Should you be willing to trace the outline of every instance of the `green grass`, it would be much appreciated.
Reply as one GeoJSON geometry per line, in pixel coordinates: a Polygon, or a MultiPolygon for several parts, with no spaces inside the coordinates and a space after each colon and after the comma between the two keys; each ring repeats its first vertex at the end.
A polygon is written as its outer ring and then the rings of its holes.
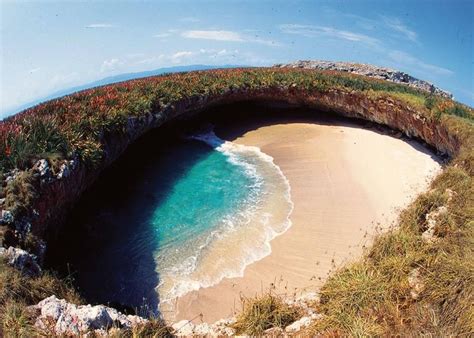
{"type": "Polygon", "coordinates": [[[38,335],[38,331],[34,327],[29,314],[26,309],[28,305],[34,305],[45,298],[55,294],[58,297],[77,304],[81,304],[83,302],[81,298],[71,285],[70,281],[61,279],[50,273],[46,273],[39,277],[35,278],[31,278],[24,275],[19,271],[9,266],[0,258],[0,335],[11,337],[30,337],[34,335],[38,335]]]}
{"type": "Polygon", "coordinates": [[[231,326],[236,330],[236,334],[246,334],[254,336],[261,335],[268,329],[276,327],[283,329],[290,324],[299,319],[302,315],[300,310],[287,304],[279,297],[270,292],[262,296],[253,298],[246,298],[242,299],[242,303],[243,309],[237,318],[237,321],[231,326]]]}
{"type": "Polygon", "coordinates": [[[39,332],[34,328],[33,321],[24,304],[11,301],[7,302],[7,303],[0,305],[0,321],[1,325],[0,330],[0,335],[7,337],[29,337],[38,336],[39,332]]]}
{"type": "Polygon", "coordinates": [[[172,329],[168,326],[166,324],[162,319],[152,318],[147,323],[143,325],[139,325],[135,327],[131,330],[122,330],[118,336],[122,337],[126,336],[134,337],[132,338],[139,337],[173,337],[172,333],[172,329]]]}
{"type": "Polygon", "coordinates": [[[105,136],[110,132],[117,133],[126,131],[127,118],[143,116],[150,112],[159,110],[180,100],[203,95],[222,95],[231,89],[238,90],[249,90],[275,88],[283,90],[291,90],[295,88],[315,93],[336,90],[362,93],[369,97],[390,97],[398,101],[404,102],[428,116],[435,114],[438,118],[444,114],[460,116],[472,120],[474,115],[470,108],[445,98],[434,97],[427,93],[407,86],[350,74],[334,72],[321,72],[304,70],[274,69],[242,69],[220,70],[174,74],[135,80],[84,91],[38,105],[0,123],[0,155],[0,171],[6,172],[16,167],[23,169],[28,167],[36,160],[53,153],[69,159],[74,153],[89,165],[97,165],[102,160],[105,136]]]}
{"type": "Polygon", "coordinates": [[[450,166],[433,182],[431,191],[420,196],[401,214],[399,228],[378,237],[366,254],[360,261],[339,271],[329,278],[321,290],[321,305],[316,309],[325,315],[323,319],[315,323],[309,332],[313,334],[335,334],[356,336],[403,335],[418,334],[432,336],[468,336],[474,332],[474,314],[473,310],[474,298],[474,197],[473,179],[462,168],[450,166]],[[439,239],[431,243],[422,240],[421,235],[426,228],[425,220],[426,214],[443,205],[448,207],[448,212],[437,224],[435,231],[439,239]],[[411,298],[408,276],[414,268],[419,269],[425,287],[417,299],[411,298]]]}
{"type": "MultiPolygon", "coordinates": [[[[103,163],[110,137],[126,136],[129,121],[146,116],[152,112],[165,119],[163,111],[194,97],[218,97],[228,94],[230,90],[248,93],[249,97],[262,91],[299,92],[316,98],[336,92],[347,97],[367,99],[369,103],[396,104],[405,115],[415,112],[427,121],[436,123],[435,134],[452,148],[452,159],[444,171],[432,184],[431,191],[422,195],[400,214],[400,228],[379,236],[361,260],[334,273],[321,289],[321,304],[315,309],[325,316],[308,330],[308,334],[355,336],[405,335],[422,334],[433,336],[468,336],[474,333],[473,287],[474,263],[473,246],[474,218],[474,110],[462,104],[403,85],[338,72],[263,68],[202,71],[145,78],[88,90],[44,103],[0,122],[0,173],[7,173],[16,167],[22,170],[15,180],[6,184],[2,176],[0,195],[6,197],[5,206],[16,215],[27,214],[39,197],[40,185],[30,169],[39,158],[47,158],[54,173],[65,159],[77,158],[85,167],[93,170],[103,163]],[[438,221],[435,231],[438,239],[431,243],[423,241],[421,235],[426,229],[426,214],[444,205],[449,211],[438,221]],[[408,276],[413,269],[419,269],[425,288],[416,300],[411,297],[408,276]]],[[[74,301],[79,301],[77,294],[65,283],[51,275],[29,280],[0,261],[0,301],[2,330],[16,336],[27,335],[32,332],[24,308],[52,294],[74,301]]],[[[247,300],[235,326],[238,332],[257,335],[273,326],[284,327],[299,316],[277,296],[269,295],[247,300]]],[[[159,323],[155,322],[128,335],[169,334],[159,323]]]]}
{"type": "MultiPolygon", "coordinates": [[[[72,286],[71,280],[58,278],[56,275],[46,272],[42,276],[35,278],[31,278],[27,277],[17,270],[9,266],[2,260],[0,260],[0,336],[11,337],[17,337],[50,336],[54,335],[54,331],[42,331],[34,327],[34,320],[31,313],[26,309],[30,305],[34,305],[45,298],[55,295],[59,298],[75,304],[83,304],[84,301],[72,286]]],[[[172,337],[171,328],[166,325],[162,319],[156,318],[152,318],[145,324],[139,325],[131,329],[124,329],[117,328],[112,335],[118,337],[172,337]]]]}

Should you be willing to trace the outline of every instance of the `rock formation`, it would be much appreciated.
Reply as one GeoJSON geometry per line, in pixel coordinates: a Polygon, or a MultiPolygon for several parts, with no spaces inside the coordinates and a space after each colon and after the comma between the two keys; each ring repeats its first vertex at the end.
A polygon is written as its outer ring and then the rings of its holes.
{"type": "Polygon", "coordinates": [[[297,61],[289,64],[276,64],[275,67],[284,68],[284,67],[291,68],[316,69],[321,70],[331,70],[347,72],[374,78],[381,79],[410,86],[416,88],[447,98],[453,98],[453,94],[441,89],[426,81],[418,79],[404,72],[388,68],[371,65],[355,63],[345,62],[319,61],[297,61]]]}
{"type": "Polygon", "coordinates": [[[31,312],[36,315],[35,326],[47,334],[62,336],[75,336],[94,331],[99,334],[106,334],[109,329],[114,328],[131,328],[136,325],[140,324],[144,324],[147,320],[141,317],[132,315],[125,315],[112,308],[101,305],[92,306],[90,305],[77,305],[69,303],[63,299],[59,299],[54,296],[50,296],[40,302],[36,305],[30,307],[31,312]]]}
{"type": "Polygon", "coordinates": [[[10,247],[7,249],[0,247],[0,258],[4,258],[6,260],[7,264],[17,269],[23,273],[31,277],[36,277],[42,274],[42,270],[37,261],[37,257],[20,248],[10,247]]]}

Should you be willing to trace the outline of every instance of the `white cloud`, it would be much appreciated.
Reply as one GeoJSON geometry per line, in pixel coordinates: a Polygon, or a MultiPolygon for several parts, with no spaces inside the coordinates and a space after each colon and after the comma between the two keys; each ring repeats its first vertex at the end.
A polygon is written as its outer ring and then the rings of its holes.
{"type": "Polygon", "coordinates": [[[187,58],[192,56],[194,53],[190,51],[180,51],[173,54],[172,54],[170,58],[173,63],[179,63],[181,62],[183,58],[187,58]]]}
{"type": "Polygon", "coordinates": [[[426,63],[419,59],[405,52],[397,50],[393,50],[388,53],[388,56],[394,61],[399,64],[416,67],[426,72],[433,73],[440,75],[452,75],[453,73],[451,70],[438,66],[426,63]]]}
{"type": "Polygon", "coordinates": [[[219,50],[213,49],[201,49],[198,51],[183,51],[177,52],[173,54],[169,57],[170,61],[174,63],[180,63],[184,59],[188,59],[192,58],[194,62],[209,59],[219,59],[237,57],[235,56],[239,53],[238,50],[231,50],[223,49],[219,50]]]}
{"type": "Polygon", "coordinates": [[[397,32],[402,34],[405,38],[413,42],[418,42],[417,37],[417,33],[414,31],[410,29],[405,25],[403,23],[400,19],[396,18],[382,17],[384,22],[388,27],[397,32]]]}
{"type": "Polygon", "coordinates": [[[132,64],[139,65],[146,65],[155,67],[166,65],[170,63],[176,64],[187,63],[194,63],[235,62],[237,56],[239,56],[239,61],[242,61],[240,53],[237,49],[232,50],[226,49],[205,49],[203,48],[196,51],[180,51],[169,54],[161,54],[156,56],[152,56],[135,62],[132,64]]]}
{"type": "Polygon", "coordinates": [[[105,23],[93,23],[95,24],[90,24],[84,27],[87,27],[85,28],[98,29],[103,29],[115,27],[113,25],[105,23]]]}
{"type": "Polygon", "coordinates": [[[189,30],[181,32],[181,36],[185,38],[196,39],[200,39],[220,41],[235,42],[249,42],[263,44],[270,46],[281,46],[281,44],[277,42],[269,40],[262,39],[257,36],[244,35],[240,33],[234,31],[220,30],[189,30]]]}
{"type": "Polygon", "coordinates": [[[234,58],[239,54],[239,50],[235,49],[236,50],[219,49],[221,50],[213,49],[200,49],[199,53],[208,57],[211,59],[230,59],[234,58]]]}
{"type": "Polygon", "coordinates": [[[244,40],[239,33],[231,31],[221,30],[190,30],[188,31],[184,31],[181,35],[186,38],[197,39],[215,40],[220,41],[226,41],[243,42],[244,40]]]}
{"type": "Polygon", "coordinates": [[[124,64],[124,62],[117,58],[112,58],[112,59],[104,61],[101,67],[101,72],[106,72],[115,70],[120,66],[124,64]]]}
{"type": "Polygon", "coordinates": [[[303,36],[308,37],[326,37],[340,39],[354,42],[358,42],[363,43],[369,45],[377,45],[380,41],[377,39],[364,34],[361,34],[349,31],[341,30],[332,27],[324,26],[307,25],[297,24],[284,24],[280,26],[280,30],[285,33],[290,34],[294,34],[303,36]]]}

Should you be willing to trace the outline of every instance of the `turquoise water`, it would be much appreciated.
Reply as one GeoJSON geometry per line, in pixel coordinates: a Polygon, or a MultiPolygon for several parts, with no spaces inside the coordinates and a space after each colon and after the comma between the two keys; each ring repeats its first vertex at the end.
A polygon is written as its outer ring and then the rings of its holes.
{"type": "Polygon", "coordinates": [[[289,198],[289,187],[284,177],[269,157],[260,152],[259,148],[242,146],[220,140],[212,132],[196,136],[194,140],[185,140],[156,148],[139,146],[123,159],[88,192],[71,216],[60,247],[50,249],[49,256],[56,266],[61,265],[74,273],[77,285],[89,301],[128,305],[134,307],[145,306],[155,312],[161,303],[170,301],[190,291],[218,283],[222,278],[242,275],[244,267],[270,253],[270,240],[289,227],[288,217],[292,207],[289,198]]]}
{"type": "Polygon", "coordinates": [[[194,241],[204,233],[208,233],[217,226],[221,220],[240,208],[247,202],[256,183],[256,178],[248,175],[238,166],[229,162],[227,156],[218,151],[214,151],[192,166],[187,173],[180,178],[174,185],[171,191],[161,204],[157,207],[150,220],[154,228],[159,250],[164,251],[174,249],[190,241],[194,241]]]}

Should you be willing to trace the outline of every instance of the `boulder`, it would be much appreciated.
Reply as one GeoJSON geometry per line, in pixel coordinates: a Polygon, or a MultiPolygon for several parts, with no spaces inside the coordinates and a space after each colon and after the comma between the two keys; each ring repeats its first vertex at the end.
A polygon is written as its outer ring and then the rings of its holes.
{"type": "Polygon", "coordinates": [[[285,332],[288,333],[296,333],[306,328],[311,324],[313,320],[312,318],[308,316],[305,316],[289,325],[285,328],[285,332]]]}
{"type": "Polygon", "coordinates": [[[173,334],[179,337],[198,336],[207,336],[214,337],[231,336],[235,335],[235,330],[230,327],[229,326],[235,322],[234,318],[220,320],[212,324],[205,323],[195,324],[188,320],[184,320],[177,322],[172,325],[173,330],[174,330],[173,334]]]}
{"type": "Polygon", "coordinates": [[[411,288],[410,293],[411,297],[415,300],[419,298],[420,294],[424,291],[425,287],[425,285],[421,277],[420,270],[419,268],[415,268],[409,273],[408,280],[409,285],[411,288]]]}
{"type": "Polygon", "coordinates": [[[1,210],[0,215],[0,225],[6,224],[10,224],[13,223],[14,219],[13,215],[10,211],[6,210],[1,210]]]}
{"type": "Polygon", "coordinates": [[[284,331],[282,328],[278,327],[274,327],[266,330],[265,329],[264,336],[269,337],[273,337],[284,336],[284,331]]]}
{"type": "Polygon", "coordinates": [[[445,206],[441,206],[429,213],[425,216],[427,227],[425,231],[421,234],[422,239],[426,242],[432,242],[436,241],[435,231],[438,220],[439,217],[447,213],[448,211],[447,207],[445,206]]]}
{"type": "Polygon", "coordinates": [[[125,315],[112,308],[101,305],[92,306],[90,305],[77,305],[69,303],[63,299],[59,299],[54,295],[43,300],[36,305],[30,307],[30,310],[38,314],[35,321],[35,326],[43,331],[47,334],[58,335],[80,335],[90,331],[106,332],[112,328],[131,328],[139,324],[144,324],[147,320],[141,317],[132,315],[125,315]]]}
{"type": "Polygon", "coordinates": [[[76,163],[75,160],[71,160],[69,161],[65,161],[60,167],[59,172],[56,177],[59,179],[65,178],[69,176],[70,175],[72,170],[74,170],[76,166],[75,163],[76,163]]]}
{"type": "Polygon", "coordinates": [[[235,318],[229,318],[227,319],[223,319],[218,321],[211,325],[211,330],[210,335],[215,336],[234,336],[235,334],[235,330],[229,326],[235,323],[235,318]]]}
{"type": "Polygon", "coordinates": [[[0,248],[0,255],[6,259],[7,264],[19,270],[23,273],[29,276],[34,277],[40,276],[42,272],[41,268],[37,262],[36,256],[31,254],[26,251],[19,248],[9,247],[8,249],[0,248]]]}
{"type": "Polygon", "coordinates": [[[179,337],[182,336],[193,336],[194,334],[194,330],[195,326],[191,321],[187,320],[183,320],[173,324],[172,327],[174,331],[173,334],[179,337]]]}
{"type": "Polygon", "coordinates": [[[40,159],[39,162],[38,160],[34,166],[34,169],[39,172],[40,177],[48,177],[50,173],[50,168],[47,160],[45,159],[40,159]]]}

